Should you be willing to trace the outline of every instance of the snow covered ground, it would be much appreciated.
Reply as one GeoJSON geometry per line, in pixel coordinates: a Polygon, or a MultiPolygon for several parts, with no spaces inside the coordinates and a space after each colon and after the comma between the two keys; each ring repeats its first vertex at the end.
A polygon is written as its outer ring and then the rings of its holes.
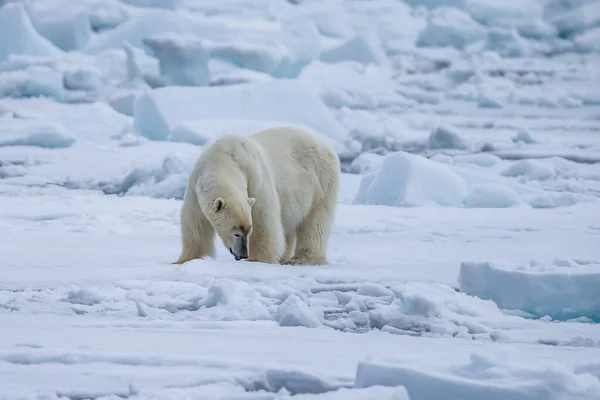
{"type": "Polygon", "coordinates": [[[0,399],[140,399],[332,399],[423,400],[483,398],[493,400],[600,399],[600,3],[596,0],[405,0],[289,0],[81,0],[0,0],[0,399]],[[335,224],[328,252],[330,266],[296,267],[237,262],[219,246],[217,259],[171,265],[180,252],[179,210],[191,166],[207,142],[233,132],[247,134],[278,124],[299,125],[328,140],[339,153],[344,172],[335,224]]]}

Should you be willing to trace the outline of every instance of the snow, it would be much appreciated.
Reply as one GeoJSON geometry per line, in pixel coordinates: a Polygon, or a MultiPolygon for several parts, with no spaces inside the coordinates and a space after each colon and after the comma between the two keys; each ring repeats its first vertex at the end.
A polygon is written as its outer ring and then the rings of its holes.
{"type": "Polygon", "coordinates": [[[278,307],[274,319],[282,326],[303,326],[313,328],[320,326],[322,324],[314,311],[310,310],[306,303],[301,300],[298,296],[292,294],[281,303],[278,307]]]}
{"type": "Polygon", "coordinates": [[[600,280],[600,264],[583,260],[556,260],[550,265],[534,261],[517,265],[498,265],[487,262],[465,262],[461,264],[460,277],[460,289],[465,293],[485,299],[491,299],[501,307],[506,309],[523,311],[539,318],[547,316],[555,320],[585,318],[596,322],[600,320],[600,295],[597,290],[600,280]]]}
{"type": "Polygon", "coordinates": [[[201,42],[192,36],[181,36],[170,34],[164,34],[147,37],[143,39],[143,44],[151,50],[154,56],[158,58],[159,62],[161,85],[188,86],[206,86],[210,81],[210,73],[208,67],[208,55],[201,42]]]}
{"type": "Polygon", "coordinates": [[[22,3],[8,3],[0,8],[0,25],[1,29],[0,40],[0,62],[8,59],[11,54],[20,54],[36,56],[55,56],[61,51],[36,31],[22,3]]]}
{"type": "Polygon", "coordinates": [[[557,27],[563,36],[567,36],[584,31],[600,24],[600,3],[592,1],[588,2],[581,2],[581,4],[571,9],[566,10],[566,12],[560,12],[550,17],[550,22],[557,27]]]}
{"type": "Polygon", "coordinates": [[[326,50],[322,52],[320,59],[325,62],[330,63],[334,63],[346,61],[355,61],[365,65],[372,64],[382,66],[387,65],[387,58],[384,50],[377,36],[371,32],[364,32],[359,35],[352,38],[342,44],[326,50]]]}
{"type": "Polygon", "coordinates": [[[34,123],[21,119],[16,118],[10,117],[0,117],[0,147],[13,146],[35,146],[45,148],[62,148],[71,146],[76,140],[73,136],[69,134],[65,127],[58,123],[44,123],[46,122],[34,123]]]}
{"type": "Polygon", "coordinates": [[[167,140],[175,122],[209,119],[237,119],[277,121],[306,125],[334,141],[341,141],[343,133],[341,128],[318,98],[309,92],[305,91],[297,82],[289,80],[275,80],[271,81],[251,83],[217,88],[213,87],[168,87],[157,89],[137,97],[134,108],[134,130],[139,134],[151,140],[167,140]],[[287,102],[281,102],[280,98],[285,98],[287,102]]]}
{"type": "Polygon", "coordinates": [[[600,357],[600,141],[598,2],[591,0],[410,0],[332,1],[86,0],[0,1],[0,396],[3,400],[82,399],[326,399],[421,400],[466,398],[513,399],[600,399],[600,357]],[[281,125],[302,127],[332,143],[343,165],[338,204],[327,252],[328,266],[285,266],[236,262],[217,239],[217,258],[172,265],[180,249],[179,213],[191,168],[207,143],[231,133],[246,134],[281,125]]]}
{"type": "Polygon", "coordinates": [[[473,186],[471,190],[464,200],[465,207],[494,208],[501,208],[514,206],[522,203],[521,196],[508,186],[496,183],[485,183],[473,186]]]}
{"type": "Polygon", "coordinates": [[[555,177],[555,171],[550,167],[542,164],[533,160],[524,160],[516,163],[502,172],[502,176],[515,177],[524,177],[528,179],[541,180],[549,179],[555,177]]]}
{"type": "Polygon", "coordinates": [[[466,184],[464,180],[445,166],[422,157],[403,152],[397,152],[386,156],[379,169],[364,176],[359,190],[354,201],[355,204],[395,206],[422,206],[426,205],[459,206],[466,194],[466,184]]]}
{"type": "Polygon", "coordinates": [[[78,50],[83,48],[92,37],[92,30],[90,22],[88,18],[86,8],[79,5],[74,7],[62,8],[62,4],[61,0],[48,0],[50,1],[36,2],[28,6],[27,11],[37,32],[52,42],[55,46],[64,51],[78,50]]]}
{"type": "Polygon", "coordinates": [[[358,387],[364,388],[376,385],[395,386],[404,385],[411,399],[418,400],[437,399],[476,398],[532,400],[553,399],[575,399],[579,398],[596,399],[600,397],[599,393],[600,385],[595,377],[577,373],[554,363],[544,367],[539,366],[523,365],[523,361],[508,357],[498,358],[483,354],[473,353],[469,363],[453,365],[447,369],[438,368],[434,370],[416,367],[405,364],[391,363],[363,362],[359,364],[356,375],[358,387]]]}
{"type": "Polygon", "coordinates": [[[426,29],[421,32],[417,40],[416,44],[422,46],[440,46],[438,47],[450,46],[462,49],[471,44],[485,38],[486,30],[467,13],[455,8],[449,7],[440,7],[432,11],[428,17],[428,23],[426,29]]]}
{"type": "Polygon", "coordinates": [[[600,36],[600,27],[595,27],[584,32],[574,38],[574,42],[575,46],[579,51],[586,52],[597,52],[600,48],[599,42],[600,36]]]}
{"type": "Polygon", "coordinates": [[[460,134],[456,130],[451,127],[445,126],[439,126],[432,132],[428,139],[428,147],[431,149],[465,149],[469,146],[462,140],[460,134]]]}
{"type": "Polygon", "coordinates": [[[32,97],[45,96],[54,98],[62,102],[66,97],[66,93],[63,81],[63,75],[59,72],[53,69],[43,66],[32,66],[21,70],[12,71],[0,74],[0,96],[20,98],[23,97],[32,97]]]}

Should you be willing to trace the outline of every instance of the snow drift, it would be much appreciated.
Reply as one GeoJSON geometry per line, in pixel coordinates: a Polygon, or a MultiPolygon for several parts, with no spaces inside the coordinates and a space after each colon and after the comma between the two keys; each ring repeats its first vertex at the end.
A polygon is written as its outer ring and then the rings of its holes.
{"type": "Polygon", "coordinates": [[[467,188],[464,180],[445,166],[420,156],[413,155],[405,152],[396,152],[386,156],[379,170],[371,172],[363,177],[357,194],[353,202],[354,204],[400,206],[413,206],[434,205],[459,207],[467,193],[467,188]]]}
{"type": "Polygon", "coordinates": [[[344,133],[340,125],[336,122],[323,104],[317,97],[306,91],[296,82],[285,80],[276,80],[223,87],[167,87],[153,90],[137,97],[134,107],[134,123],[133,128],[136,133],[152,140],[169,140],[173,128],[186,121],[221,120],[277,121],[281,124],[300,124],[311,128],[338,144],[344,140],[344,133]]]}
{"type": "Polygon", "coordinates": [[[492,300],[504,309],[519,310],[538,318],[546,316],[560,320],[584,317],[600,322],[600,268],[600,264],[571,260],[558,260],[551,265],[535,262],[517,265],[500,265],[488,262],[462,262],[459,279],[461,291],[474,296],[492,300]]]}

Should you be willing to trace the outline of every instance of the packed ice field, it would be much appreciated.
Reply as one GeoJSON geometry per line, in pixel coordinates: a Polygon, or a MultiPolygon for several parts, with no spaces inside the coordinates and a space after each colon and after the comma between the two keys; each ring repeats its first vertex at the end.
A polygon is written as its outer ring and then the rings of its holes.
{"type": "Polygon", "coordinates": [[[0,0],[0,400],[228,399],[433,400],[600,400],[600,0],[250,0],[0,0]],[[343,171],[336,215],[325,266],[289,266],[236,261],[217,240],[218,257],[173,266],[181,250],[179,214],[189,172],[206,143],[230,133],[248,134],[281,124],[304,128],[328,141],[339,154],[343,171]]]}

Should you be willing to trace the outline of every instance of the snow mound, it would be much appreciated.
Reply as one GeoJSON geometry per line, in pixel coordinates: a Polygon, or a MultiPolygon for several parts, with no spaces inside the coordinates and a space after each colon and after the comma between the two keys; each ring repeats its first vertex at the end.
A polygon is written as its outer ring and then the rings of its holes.
{"type": "Polygon", "coordinates": [[[160,78],[162,85],[193,86],[206,86],[210,81],[210,72],[208,68],[208,64],[209,56],[205,49],[201,40],[192,35],[180,35],[172,33],[165,33],[143,39],[143,44],[150,48],[154,56],[159,59],[160,78]]]}
{"type": "Polygon", "coordinates": [[[166,9],[168,10],[177,8],[181,2],[181,0],[120,0],[123,2],[130,5],[140,7],[157,8],[166,9]]]}
{"type": "Polygon", "coordinates": [[[518,32],[514,28],[492,27],[489,31],[485,42],[484,47],[487,50],[493,51],[504,57],[511,58],[515,58],[528,56],[534,53],[535,50],[532,46],[532,44],[520,36],[518,32]]]}
{"type": "Polygon", "coordinates": [[[533,144],[537,143],[537,142],[531,134],[530,132],[524,129],[522,129],[518,131],[516,135],[511,138],[511,139],[514,143],[533,144]]]}
{"type": "Polygon", "coordinates": [[[576,33],[580,33],[586,30],[594,27],[600,25],[600,3],[596,1],[590,1],[588,2],[578,2],[580,6],[558,12],[549,19],[549,21],[558,28],[560,34],[564,37],[569,37],[576,33]]]}
{"type": "Polygon", "coordinates": [[[115,28],[126,21],[128,18],[128,14],[125,10],[125,8],[121,2],[106,2],[102,1],[94,4],[88,11],[88,18],[91,28],[95,32],[99,32],[115,28]]]}
{"type": "Polygon", "coordinates": [[[453,157],[453,161],[457,164],[468,164],[475,165],[481,167],[492,167],[502,162],[501,158],[492,154],[486,153],[477,153],[473,154],[463,154],[457,155],[453,157]]]}
{"type": "Polygon", "coordinates": [[[0,97],[11,97],[15,98],[28,97],[37,97],[42,96],[54,98],[58,101],[64,101],[67,96],[64,85],[64,79],[63,74],[51,68],[44,66],[31,66],[23,69],[0,73],[0,97]]]}
{"type": "Polygon", "coordinates": [[[122,47],[124,43],[129,43],[133,46],[143,48],[142,40],[147,37],[166,32],[181,33],[198,31],[196,24],[188,15],[164,11],[154,10],[146,10],[148,11],[132,17],[119,24],[116,28],[97,36],[89,42],[85,50],[92,53],[98,53],[109,49],[122,47]]]}
{"type": "MultiPolygon", "coordinates": [[[[271,73],[274,77],[283,78],[296,77],[301,70],[313,60],[317,59],[321,51],[320,37],[314,24],[306,21],[259,21],[255,20],[246,22],[207,16],[182,10],[163,10],[149,9],[143,13],[133,16],[117,27],[92,39],[85,50],[91,53],[97,53],[114,48],[120,48],[126,41],[135,47],[144,48],[143,39],[158,35],[192,35],[221,46],[220,53],[223,57],[227,49],[234,50],[230,53],[233,57],[228,61],[235,62],[240,60],[234,57],[250,50],[250,53],[259,48],[255,43],[263,45],[281,57],[277,66],[271,73]],[[250,49],[244,44],[253,44],[250,49]],[[243,37],[243,42],[238,41],[243,37]]],[[[262,46],[257,54],[264,56],[266,51],[262,46]]]]}
{"type": "Polygon", "coordinates": [[[334,65],[321,62],[313,62],[302,71],[298,79],[303,84],[320,96],[324,103],[331,108],[338,109],[345,107],[350,109],[367,110],[383,109],[393,107],[403,107],[417,103],[403,97],[396,89],[396,84],[392,78],[391,74],[387,69],[381,68],[372,64],[365,66],[356,62],[348,62],[338,63],[334,65]]]}
{"type": "Polygon", "coordinates": [[[346,61],[354,61],[365,65],[372,64],[380,66],[386,66],[388,62],[387,56],[378,37],[373,32],[368,31],[354,37],[340,45],[323,51],[320,57],[320,60],[327,63],[336,63],[346,61]]]}
{"type": "Polygon", "coordinates": [[[374,170],[380,167],[383,161],[384,156],[378,154],[370,153],[361,153],[358,157],[353,160],[350,166],[350,172],[356,174],[363,174],[374,170]]]}
{"type": "Polygon", "coordinates": [[[101,73],[97,69],[82,67],[74,67],[63,72],[63,81],[64,87],[68,90],[94,91],[99,90],[101,83],[101,73]]]}
{"type": "Polygon", "coordinates": [[[575,47],[578,51],[585,52],[600,52],[600,27],[596,27],[588,30],[574,38],[575,47]]]}
{"type": "Polygon", "coordinates": [[[539,161],[531,160],[521,160],[507,169],[501,172],[501,175],[509,177],[523,177],[532,180],[544,180],[552,178],[556,176],[556,171],[550,166],[541,164],[539,161]]]}
{"type": "Polygon", "coordinates": [[[65,8],[63,0],[46,0],[44,1],[31,3],[28,7],[28,11],[35,29],[43,36],[49,40],[56,46],[62,50],[67,51],[77,50],[83,48],[92,37],[92,31],[87,9],[78,4],[65,8]]]}
{"type": "Polygon", "coordinates": [[[508,186],[496,183],[488,183],[484,184],[475,185],[464,200],[465,206],[471,208],[502,208],[511,207],[522,203],[520,196],[512,189],[508,186]]]}
{"type": "Polygon", "coordinates": [[[318,315],[314,311],[310,309],[308,305],[297,296],[292,294],[278,306],[277,310],[273,318],[282,326],[301,326],[313,328],[320,326],[322,324],[318,315]]]}
{"type": "Polygon", "coordinates": [[[428,149],[448,149],[463,150],[469,148],[465,142],[460,136],[456,129],[446,126],[439,126],[431,133],[428,139],[428,149]]]}
{"type": "Polygon", "coordinates": [[[259,373],[247,380],[240,380],[240,384],[244,387],[246,391],[252,392],[263,391],[274,393],[285,391],[296,398],[296,395],[305,394],[313,394],[319,396],[316,398],[321,398],[320,394],[339,389],[339,383],[331,382],[320,377],[303,371],[282,369],[268,369],[259,373]]]}
{"type": "Polygon", "coordinates": [[[282,46],[271,46],[238,40],[229,42],[216,42],[204,41],[207,51],[212,59],[221,60],[237,67],[254,71],[263,72],[267,74],[274,75],[283,72],[287,58],[290,56],[289,50],[282,46]]]}
{"type": "Polygon", "coordinates": [[[565,260],[556,261],[551,265],[535,262],[514,266],[498,265],[488,262],[462,262],[460,269],[459,281],[461,291],[470,295],[494,301],[501,308],[511,310],[520,310],[538,318],[549,316],[553,319],[559,320],[586,317],[595,321],[600,321],[600,265],[581,261],[565,260]]]}
{"type": "Polygon", "coordinates": [[[75,138],[71,136],[65,127],[57,123],[43,123],[17,119],[9,118],[0,118],[0,147],[15,146],[30,146],[46,148],[50,149],[70,147],[75,142],[75,138]]]}
{"type": "Polygon", "coordinates": [[[388,387],[375,386],[367,388],[342,388],[318,394],[298,394],[293,396],[293,400],[410,400],[409,396],[404,387],[398,386],[392,388],[388,387]]]}
{"type": "Polygon", "coordinates": [[[441,7],[432,11],[428,17],[428,23],[426,29],[419,34],[416,43],[419,46],[434,46],[439,47],[450,46],[459,49],[463,49],[467,46],[478,41],[485,39],[486,33],[486,29],[473,19],[468,13],[452,7],[441,7]]]}
{"type": "Polygon", "coordinates": [[[363,176],[358,193],[353,201],[354,204],[400,206],[411,206],[434,205],[457,207],[462,206],[467,190],[465,180],[444,165],[430,160],[423,157],[404,152],[389,153],[385,158],[379,170],[371,172],[363,176]]]}
{"type": "MultiPolygon", "coordinates": [[[[207,120],[185,121],[176,125],[171,131],[169,139],[172,142],[179,142],[202,146],[211,141],[229,134],[249,135],[263,130],[276,127],[281,126],[281,123],[276,121],[260,120],[217,120],[205,119],[207,120]]],[[[289,125],[309,131],[318,136],[319,133],[305,126],[298,124],[287,124],[289,125]]]]}
{"type": "Polygon", "coordinates": [[[528,364],[520,357],[495,357],[484,354],[472,353],[469,362],[465,364],[456,364],[448,367],[401,364],[390,362],[362,362],[357,365],[355,387],[362,388],[374,386],[405,387],[411,400],[447,399],[540,400],[554,399],[569,400],[583,399],[596,400],[600,398],[600,382],[590,374],[578,373],[557,363],[543,364],[528,364]]]}
{"type": "Polygon", "coordinates": [[[167,87],[156,89],[141,95],[136,99],[134,107],[134,132],[151,140],[168,140],[172,129],[178,124],[189,120],[222,119],[261,121],[280,121],[280,124],[298,124],[307,126],[338,143],[344,140],[344,130],[333,118],[328,110],[318,98],[305,90],[298,82],[283,80],[274,80],[221,87],[167,87]]]}
{"type": "Polygon", "coordinates": [[[155,198],[168,198],[183,199],[189,175],[193,165],[193,160],[184,159],[174,155],[170,155],[165,157],[159,165],[148,165],[137,167],[127,174],[121,179],[115,182],[107,183],[102,186],[102,191],[106,194],[149,196],[155,198]]]}
{"type": "Polygon", "coordinates": [[[39,34],[35,29],[22,3],[10,3],[3,6],[0,5],[0,62],[7,60],[11,54],[20,54],[38,56],[55,56],[60,54],[60,50],[54,46],[51,42],[39,34]]]}

